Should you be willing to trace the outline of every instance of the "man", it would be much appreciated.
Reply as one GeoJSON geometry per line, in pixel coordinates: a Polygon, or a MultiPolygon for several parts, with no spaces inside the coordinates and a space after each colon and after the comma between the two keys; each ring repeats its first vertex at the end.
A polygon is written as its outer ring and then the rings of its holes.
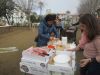
{"type": "Polygon", "coordinates": [[[39,39],[38,37],[37,45],[38,47],[45,46],[47,45],[48,41],[52,38],[51,33],[54,33],[54,37],[56,38],[60,38],[58,37],[60,36],[55,27],[53,24],[55,19],[55,16],[54,18],[52,14],[50,14],[46,15],[46,16],[42,22],[40,23],[38,33],[39,39]]]}

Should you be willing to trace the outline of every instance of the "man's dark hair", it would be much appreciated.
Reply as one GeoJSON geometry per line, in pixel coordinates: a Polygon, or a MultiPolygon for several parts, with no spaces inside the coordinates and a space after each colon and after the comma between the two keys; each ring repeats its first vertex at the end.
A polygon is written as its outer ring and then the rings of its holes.
{"type": "Polygon", "coordinates": [[[47,14],[45,18],[46,22],[48,21],[52,21],[56,19],[56,16],[52,14],[48,14],[48,16],[47,14]]]}
{"type": "Polygon", "coordinates": [[[84,15],[80,17],[79,22],[80,23],[84,24],[84,26],[85,24],[88,30],[88,35],[87,35],[90,41],[94,39],[97,34],[98,30],[97,32],[97,21],[96,17],[90,14],[84,14],[84,15]]]}
{"type": "Polygon", "coordinates": [[[52,16],[54,19],[54,21],[57,17],[57,15],[56,14],[52,14],[52,16]]]}

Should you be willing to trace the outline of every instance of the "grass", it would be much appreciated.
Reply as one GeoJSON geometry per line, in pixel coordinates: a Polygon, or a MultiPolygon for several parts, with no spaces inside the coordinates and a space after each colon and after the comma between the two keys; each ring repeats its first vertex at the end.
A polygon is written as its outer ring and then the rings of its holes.
{"type": "Polygon", "coordinates": [[[33,42],[36,35],[37,29],[32,28],[34,29],[19,28],[14,29],[16,28],[13,29],[15,30],[6,33],[0,34],[0,48],[11,47],[16,47],[20,50],[18,51],[5,53],[1,53],[0,56],[0,75],[24,75],[24,73],[20,72],[19,68],[19,64],[21,56],[21,54],[23,50],[28,48],[33,45],[33,42]]]}

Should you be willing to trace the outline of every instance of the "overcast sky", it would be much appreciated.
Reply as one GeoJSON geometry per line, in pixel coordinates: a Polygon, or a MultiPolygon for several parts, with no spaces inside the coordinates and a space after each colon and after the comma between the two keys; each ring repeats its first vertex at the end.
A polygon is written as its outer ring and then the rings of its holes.
{"type": "Polygon", "coordinates": [[[77,12],[77,8],[79,5],[79,0],[41,0],[44,1],[45,5],[43,10],[42,13],[43,14],[45,14],[47,9],[51,9],[51,12],[56,13],[62,12],[60,13],[64,12],[69,11],[71,11],[72,14],[76,14],[77,12]]]}

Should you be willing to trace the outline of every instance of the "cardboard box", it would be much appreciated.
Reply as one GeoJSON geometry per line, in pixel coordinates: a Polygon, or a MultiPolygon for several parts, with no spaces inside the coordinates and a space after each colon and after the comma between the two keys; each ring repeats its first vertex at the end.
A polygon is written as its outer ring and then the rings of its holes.
{"type": "Polygon", "coordinates": [[[48,70],[51,71],[58,72],[67,73],[71,73],[72,71],[71,65],[70,67],[68,64],[61,64],[63,65],[55,64],[48,64],[48,70]]]}
{"type": "Polygon", "coordinates": [[[44,62],[45,61],[35,60],[37,59],[26,58],[28,59],[24,58],[21,58],[21,62],[26,62],[24,63],[32,64],[32,66],[35,66],[40,68],[41,70],[42,68],[46,69],[48,64],[49,59],[44,62]]]}
{"type": "Polygon", "coordinates": [[[40,75],[48,75],[48,71],[49,73],[48,68],[48,63],[49,59],[44,62],[44,61],[37,60],[32,58],[23,58],[22,56],[20,64],[20,70],[23,72],[31,74],[40,75]]]}
{"type": "Polygon", "coordinates": [[[61,64],[51,63],[53,64],[48,64],[48,70],[51,71],[56,72],[65,73],[65,75],[74,75],[75,69],[75,52],[70,52],[72,51],[68,52],[70,51],[57,51],[56,54],[66,54],[70,56],[72,56],[73,59],[71,59],[70,63],[61,64]]]}
{"type": "Polygon", "coordinates": [[[46,60],[47,60],[54,54],[56,53],[52,50],[50,51],[48,51],[48,49],[47,48],[43,48],[45,51],[46,49],[49,55],[50,56],[43,56],[45,57],[37,55],[36,55],[32,53],[32,52],[34,48],[32,47],[28,48],[28,49],[23,51],[22,54],[22,58],[30,59],[28,58],[37,60],[41,61],[46,62],[46,60]]]}
{"type": "Polygon", "coordinates": [[[48,67],[48,63],[51,57],[52,59],[52,57],[51,55],[50,58],[45,60],[46,61],[37,60],[33,58],[27,58],[29,57],[26,58],[22,57],[21,59],[20,66],[20,70],[23,72],[31,74],[40,75],[49,75],[48,67]],[[28,68],[28,72],[27,70],[28,68]],[[26,68],[25,69],[25,67],[26,67],[26,68]]]}
{"type": "Polygon", "coordinates": [[[37,66],[33,63],[24,62],[20,62],[20,70],[25,73],[33,74],[38,75],[48,75],[48,71],[46,67],[41,67],[37,66]]]}
{"type": "Polygon", "coordinates": [[[48,59],[47,57],[44,61],[43,58],[29,57],[30,56],[26,57],[24,55],[21,59],[20,66],[20,70],[23,72],[31,74],[40,75],[50,75],[51,70],[53,73],[54,71],[53,75],[55,75],[55,73],[61,73],[59,74],[64,73],[66,75],[74,75],[75,69],[75,52],[67,51],[56,51],[56,54],[67,54],[67,55],[71,56],[72,61],[71,61],[69,65],[69,63],[63,64],[62,64],[49,63],[51,60],[52,57],[52,60],[55,55],[55,53],[51,53],[53,52],[49,53],[51,54],[48,59]]]}

